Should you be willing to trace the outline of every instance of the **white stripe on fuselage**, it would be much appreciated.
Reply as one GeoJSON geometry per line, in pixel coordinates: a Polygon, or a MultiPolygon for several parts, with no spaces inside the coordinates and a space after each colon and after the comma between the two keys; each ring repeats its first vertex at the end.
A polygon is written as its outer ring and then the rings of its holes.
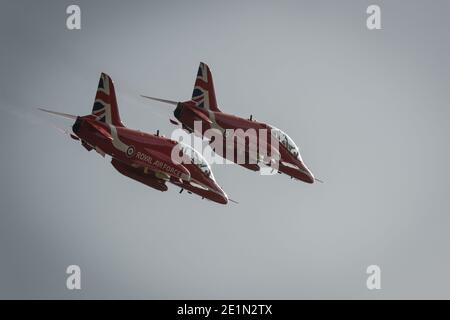
{"type": "Polygon", "coordinates": [[[126,153],[129,147],[130,146],[126,144],[120,140],[118,134],[116,126],[110,124],[106,124],[111,128],[112,143],[115,148],[121,151],[126,153]]]}

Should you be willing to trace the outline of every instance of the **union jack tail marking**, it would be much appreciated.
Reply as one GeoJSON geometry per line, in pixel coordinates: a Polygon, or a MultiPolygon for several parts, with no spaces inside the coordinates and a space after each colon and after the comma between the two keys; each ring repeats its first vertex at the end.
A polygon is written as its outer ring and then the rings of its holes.
{"type": "Polygon", "coordinates": [[[192,100],[196,103],[196,106],[200,108],[212,111],[220,111],[217,105],[212,76],[211,72],[209,68],[205,63],[201,62],[198,71],[193,92],[192,96],[192,100]]]}
{"type": "Polygon", "coordinates": [[[96,95],[92,111],[92,115],[94,115],[98,121],[99,121],[121,127],[125,126],[121,123],[116,97],[115,92],[114,85],[110,77],[106,74],[102,72],[100,78],[96,95]]]}

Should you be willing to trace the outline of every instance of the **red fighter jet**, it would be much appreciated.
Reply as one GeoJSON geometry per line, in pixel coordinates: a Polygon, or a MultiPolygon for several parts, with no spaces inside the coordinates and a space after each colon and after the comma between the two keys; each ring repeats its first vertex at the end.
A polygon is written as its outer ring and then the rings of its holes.
{"type": "MultiPolygon", "coordinates": [[[[222,144],[223,148],[213,148],[217,154],[250,170],[257,171],[261,169],[260,163],[273,167],[275,157],[278,173],[284,173],[296,179],[309,183],[321,180],[315,178],[311,171],[306,166],[300,155],[299,149],[291,138],[284,132],[270,125],[256,121],[251,117],[247,119],[224,113],[219,109],[216,99],[211,71],[205,63],[200,63],[191,100],[183,102],[179,102],[146,96],[142,97],[170,104],[175,106],[174,115],[182,125],[182,128],[203,137],[208,129],[216,129],[220,131],[224,140],[222,144]],[[229,137],[228,130],[238,131],[253,129],[257,136],[253,142],[249,139],[244,141],[245,162],[238,161],[238,152],[227,153],[227,149],[230,145],[225,140],[229,137]],[[264,137],[267,142],[267,151],[264,155],[270,155],[260,157],[259,140],[264,137]],[[257,150],[256,157],[251,157],[250,150],[257,150]],[[195,126],[197,121],[201,121],[201,126],[195,126]],[[276,149],[272,141],[278,141],[276,149]]],[[[235,140],[231,147],[236,149],[238,144],[235,140]]],[[[177,121],[170,119],[171,123],[179,125],[177,121]]]]}
{"type": "Polygon", "coordinates": [[[166,138],[156,134],[151,134],[127,128],[121,122],[113,83],[109,75],[101,73],[92,113],[85,116],[77,116],[39,108],[42,111],[74,120],[72,128],[73,133],[68,133],[70,137],[80,142],[88,151],[95,150],[102,156],[108,155],[112,158],[111,162],[114,168],[122,174],[160,191],[167,191],[167,181],[181,188],[180,193],[185,189],[190,193],[195,193],[204,198],[223,204],[228,203],[228,197],[217,183],[209,165],[201,155],[191,147],[166,138]],[[177,161],[172,161],[174,149],[177,156],[177,161]]]}

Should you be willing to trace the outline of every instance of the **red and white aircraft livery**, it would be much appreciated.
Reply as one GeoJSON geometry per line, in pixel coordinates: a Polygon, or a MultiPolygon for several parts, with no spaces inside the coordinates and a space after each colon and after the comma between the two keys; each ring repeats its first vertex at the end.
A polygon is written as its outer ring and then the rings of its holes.
{"type": "MultiPolygon", "coordinates": [[[[287,134],[273,126],[250,119],[246,119],[224,113],[219,109],[216,99],[211,71],[205,63],[200,63],[191,100],[179,102],[146,96],[143,97],[176,106],[174,115],[182,125],[183,129],[205,137],[205,132],[209,129],[216,129],[222,132],[223,148],[213,148],[214,151],[222,157],[234,162],[251,170],[260,171],[260,163],[273,167],[274,158],[277,158],[277,167],[279,173],[284,173],[294,178],[309,183],[319,181],[306,166],[300,155],[299,149],[294,142],[287,134]],[[249,131],[249,129],[253,129],[257,136],[253,143],[250,138],[244,142],[245,162],[238,161],[237,140],[231,144],[231,148],[234,148],[236,152],[226,152],[230,146],[225,140],[229,137],[227,131],[231,130],[235,132],[249,131]],[[267,149],[263,156],[260,155],[260,141],[263,137],[266,142],[267,149]],[[257,150],[256,155],[252,157],[250,150],[257,150]],[[200,129],[195,125],[196,121],[201,121],[200,129]],[[273,141],[278,142],[275,149],[273,141]]],[[[172,124],[180,124],[176,121],[171,119],[172,124]]]]}
{"type": "Polygon", "coordinates": [[[165,192],[168,188],[165,182],[169,182],[181,188],[180,193],[185,189],[202,197],[223,204],[228,203],[228,197],[216,182],[209,165],[199,153],[190,147],[155,134],[151,134],[127,128],[121,122],[113,83],[109,75],[101,73],[92,113],[85,116],[78,116],[42,109],[41,110],[56,115],[75,120],[72,129],[73,133],[68,133],[72,138],[79,141],[89,151],[93,149],[103,156],[108,155],[112,158],[111,163],[120,173],[155,189],[165,192]],[[172,161],[172,150],[178,151],[179,162],[172,161]]]}

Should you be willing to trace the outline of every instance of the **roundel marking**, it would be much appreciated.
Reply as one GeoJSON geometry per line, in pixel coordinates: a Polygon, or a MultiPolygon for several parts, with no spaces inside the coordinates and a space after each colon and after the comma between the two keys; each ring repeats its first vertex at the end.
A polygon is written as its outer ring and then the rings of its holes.
{"type": "Polygon", "coordinates": [[[135,149],[133,145],[132,147],[131,145],[127,148],[126,153],[128,157],[132,157],[135,153],[135,149]]]}

